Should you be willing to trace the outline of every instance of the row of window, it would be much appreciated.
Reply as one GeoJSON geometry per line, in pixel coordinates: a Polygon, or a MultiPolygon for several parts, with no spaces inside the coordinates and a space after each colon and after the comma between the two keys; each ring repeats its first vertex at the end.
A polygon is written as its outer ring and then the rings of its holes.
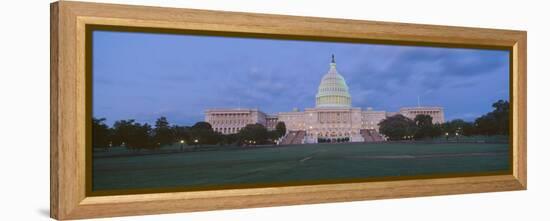
{"type": "Polygon", "coordinates": [[[438,114],[441,112],[439,111],[410,111],[411,114],[438,114]]]}
{"type": "Polygon", "coordinates": [[[239,127],[234,127],[230,128],[214,128],[214,131],[219,132],[225,134],[230,134],[237,133],[239,132],[241,128],[239,127]]]}
{"type": "MultiPolygon", "coordinates": [[[[330,127],[325,126],[321,127],[310,127],[307,129],[314,131],[339,131],[348,130],[353,127],[350,127],[348,126],[334,125],[334,127],[330,127]]],[[[364,125],[359,128],[361,129],[373,129],[377,126],[375,125],[364,125]]]]}
{"type": "Polygon", "coordinates": [[[351,134],[355,134],[355,132],[347,132],[343,133],[341,132],[337,133],[333,132],[314,132],[312,133],[307,133],[306,136],[318,136],[323,137],[336,136],[349,136],[351,134]]]}
{"type": "MultiPolygon", "coordinates": [[[[216,127],[224,125],[243,125],[255,123],[253,121],[249,120],[222,120],[220,121],[214,121],[210,122],[214,128],[215,127],[216,127]]],[[[344,119],[349,117],[344,116],[337,117],[337,119],[325,119],[329,117],[321,117],[320,115],[320,118],[318,122],[324,124],[331,124],[349,123],[349,121],[350,120],[344,119]]],[[[294,123],[290,123],[289,126],[305,126],[305,123],[301,122],[298,122],[294,123]]],[[[368,122],[362,121],[362,124],[373,125],[378,123],[373,121],[368,122]]],[[[276,125],[276,122],[269,122],[268,125],[276,125]]]]}
{"type": "Polygon", "coordinates": [[[346,97],[338,96],[330,96],[326,97],[321,97],[317,98],[317,103],[335,103],[342,104],[342,103],[346,104],[350,102],[350,98],[346,97]]]}
{"type": "Polygon", "coordinates": [[[320,89],[320,92],[331,92],[335,91],[346,92],[346,90],[342,88],[338,87],[333,87],[329,88],[324,88],[320,89]]]}
{"type": "Polygon", "coordinates": [[[251,120],[218,120],[216,121],[212,121],[210,122],[213,126],[218,125],[225,125],[230,124],[228,125],[239,124],[251,124],[254,122],[251,120]]]}

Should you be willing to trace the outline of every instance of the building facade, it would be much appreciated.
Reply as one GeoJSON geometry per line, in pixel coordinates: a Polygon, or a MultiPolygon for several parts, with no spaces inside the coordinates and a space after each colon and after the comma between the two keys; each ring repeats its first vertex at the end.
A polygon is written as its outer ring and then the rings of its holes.
{"type": "Polygon", "coordinates": [[[205,111],[205,121],[211,124],[214,131],[219,132],[223,134],[231,134],[238,133],[240,129],[244,127],[248,124],[252,124],[259,123],[259,124],[266,125],[268,117],[265,113],[262,112],[257,109],[210,109],[205,111]]]}
{"type": "Polygon", "coordinates": [[[444,115],[443,108],[441,107],[404,107],[400,109],[399,113],[405,116],[406,117],[413,119],[418,115],[429,115],[432,117],[432,121],[435,125],[435,123],[439,123],[440,124],[445,122],[444,119],[444,115]]]}
{"type": "Polygon", "coordinates": [[[444,111],[442,107],[403,107],[397,112],[389,112],[368,108],[364,110],[358,107],[352,107],[352,98],[345,80],[336,69],[336,63],[333,56],[328,71],[322,78],[316,94],[315,107],[300,111],[296,109],[289,112],[280,112],[276,114],[268,115],[256,109],[211,109],[205,111],[205,121],[211,124],[215,131],[225,134],[237,133],[242,128],[249,124],[259,123],[265,126],[270,130],[274,130],[277,122],[284,122],[288,131],[303,133],[300,143],[334,142],[360,142],[378,140],[372,137],[378,134],[380,122],[390,116],[401,114],[412,119],[421,114],[431,115],[434,123],[444,123],[444,111]]]}

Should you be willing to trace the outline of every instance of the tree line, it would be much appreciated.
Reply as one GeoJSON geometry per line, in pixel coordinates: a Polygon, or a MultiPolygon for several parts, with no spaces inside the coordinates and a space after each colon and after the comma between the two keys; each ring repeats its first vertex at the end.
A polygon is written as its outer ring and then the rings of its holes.
{"type": "Polygon", "coordinates": [[[419,140],[444,136],[448,137],[482,135],[486,136],[499,135],[509,135],[509,123],[510,105],[508,101],[500,100],[492,104],[493,110],[490,112],[477,118],[472,122],[470,122],[458,119],[440,124],[434,124],[430,115],[417,115],[414,119],[410,119],[400,114],[389,117],[379,123],[379,129],[380,133],[386,136],[390,140],[419,140]]]}
{"type": "Polygon", "coordinates": [[[219,132],[214,131],[211,125],[207,122],[198,122],[191,126],[170,125],[166,117],[160,117],[155,122],[154,126],[144,123],[139,123],[132,119],[126,120],[118,120],[110,128],[105,122],[106,118],[92,118],[92,146],[95,148],[104,148],[122,146],[135,150],[144,149],[157,149],[168,145],[179,144],[183,146],[183,144],[198,146],[205,145],[229,145],[233,144],[240,145],[253,145],[272,144],[286,133],[286,127],[284,122],[279,122],[276,126],[275,130],[269,131],[262,124],[251,124],[247,125],[236,134],[229,134],[225,135],[219,132]]]}

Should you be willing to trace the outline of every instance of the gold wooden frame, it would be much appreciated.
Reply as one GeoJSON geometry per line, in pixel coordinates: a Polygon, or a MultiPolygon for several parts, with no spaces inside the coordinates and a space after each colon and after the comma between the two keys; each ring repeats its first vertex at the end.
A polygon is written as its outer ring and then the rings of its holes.
{"type": "Polygon", "coordinates": [[[51,153],[50,157],[51,183],[51,217],[59,219],[69,219],[225,209],[360,200],[500,191],[525,190],[527,184],[526,141],[526,53],[527,35],[525,31],[502,30],[365,21],[244,13],[152,7],[72,2],[62,2],[51,3],[51,153]],[[207,32],[219,32],[244,35],[271,36],[275,38],[314,39],[353,41],[384,42],[417,45],[431,45],[455,47],[504,48],[511,50],[511,115],[512,172],[508,175],[477,176],[389,181],[383,181],[238,189],[100,196],[90,196],[86,194],[86,135],[86,109],[89,105],[86,98],[89,80],[85,75],[86,39],[85,25],[105,25],[135,27],[146,27],[207,32]]]}

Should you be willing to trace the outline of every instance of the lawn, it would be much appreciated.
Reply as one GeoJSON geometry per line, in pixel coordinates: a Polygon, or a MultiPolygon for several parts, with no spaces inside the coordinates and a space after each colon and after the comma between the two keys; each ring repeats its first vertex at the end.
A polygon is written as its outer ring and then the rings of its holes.
{"type": "Polygon", "coordinates": [[[445,175],[455,173],[499,172],[509,170],[509,144],[469,143],[379,143],[375,144],[357,143],[348,144],[327,144],[297,145],[277,147],[170,153],[110,157],[105,154],[95,154],[92,163],[93,191],[110,190],[179,187],[200,187],[217,188],[225,185],[248,184],[265,184],[319,181],[337,179],[375,178],[420,175],[445,175]]]}

